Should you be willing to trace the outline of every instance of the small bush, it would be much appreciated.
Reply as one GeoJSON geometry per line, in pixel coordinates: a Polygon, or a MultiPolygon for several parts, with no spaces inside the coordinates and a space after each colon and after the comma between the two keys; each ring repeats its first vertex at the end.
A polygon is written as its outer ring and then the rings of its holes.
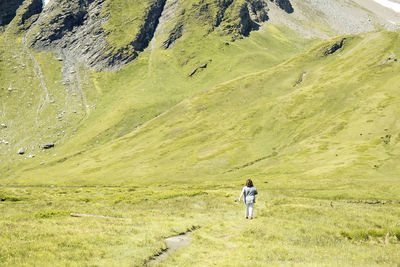
{"type": "Polygon", "coordinates": [[[0,192],[0,201],[3,202],[9,201],[10,202],[14,202],[21,201],[21,199],[17,197],[13,196],[11,196],[7,194],[4,192],[0,192]]]}
{"type": "Polygon", "coordinates": [[[69,215],[67,211],[59,211],[49,210],[46,210],[38,212],[35,215],[36,218],[49,218],[63,216],[69,215]]]}
{"type": "Polygon", "coordinates": [[[400,230],[398,229],[391,230],[385,229],[358,229],[360,230],[348,231],[342,231],[340,232],[341,236],[342,236],[350,240],[361,240],[380,239],[385,238],[388,232],[390,236],[395,236],[399,241],[400,239],[400,230]]]}

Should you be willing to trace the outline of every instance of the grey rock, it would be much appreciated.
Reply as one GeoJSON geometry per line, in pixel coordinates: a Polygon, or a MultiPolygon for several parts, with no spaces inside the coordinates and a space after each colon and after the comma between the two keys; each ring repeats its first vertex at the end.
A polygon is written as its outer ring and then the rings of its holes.
{"type": "Polygon", "coordinates": [[[4,129],[8,127],[7,126],[5,123],[2,123],[1,122],[0,127],[4,129]]]}
{"type": "Polygon", "coordinates": [[[206,69],[208,66],[212,61],[211,59],[209,62],[208,60],[208,62],[201,65],[195,68],[189,75],[189,77],[191,77],[195,75],[198,71],[202,69],[206,69]]]}
{"type": "Polygon", "coordinates": [[[32,24],[35,20],[36,21],[43,9],[43,4],[42,0],[28,0],[26,1],[25,1],[21,9],[19,10],[17,18],[18,18],[17,25],[19,26],[20,30],[25,30],[29,28],[32,24]]]}
{"type": "Polygon", "coordinates": [[[169,32],[169,35],[166,41],[163,42],[162,47],[165,49],[167,49],[175,43],[178,38],[182,37],[183,29],[183,24],[181,24],[176,26],[169,32]]]}
{"type": "Polygon", "coordinates": [[[55,145],[54,143],[47,143],[43,146],[43,150],[44,148],[45,150],[53,148],[55,145]]]}
{"type": "Polygon", "coordinates": [[[267,21],[269,19],[268,14],[269,9],[268,8],[266,1],[258,0],[251,0],[253,1],[248,1],[248,3],[247,7],[249,11],[250,17],[254,22],[259,23],[267,21]]]}
{"type": "Polygon", "coordinates": [[[97,70],[115,70],[120,68],[132,61],[137,57],[139,52],[143,51],[149,44],[157,27],[159,18],[164,7],[166,0],[157,0],[151,1],[151,4],[145,15],[144,22],[134,39],[124,47],[117,49],[109,46],[106,39],[107,36],[102,27],[107,21],[108,17],[102,16],[101,13],[103,9],[105,0],[72,0],[68,1],[58,0],[53,0],[46,7],[46,12],[42,12],[35,26],[38,34],[34,36],[30,36],[30,44],[38,51],[43,51],[56,52],[66,57],[69,57],[81,62],[88,66],[97,70]]]}
{"type": "Polygon", "coordinates": [[[380,64],[383,65],[393,61],[397,61],[397,60],[395,55],[391,55],[380,64]]]}
{"type": "MultiPolygon", "coordinates": [[[[228,24],[225,29],[229,32],[237,32],[241,36],[248,36],[251,31],[258,30],[260,26],[260,24],[269,20],[269,16],[268,14],[269,10],[268,3],[273,2],[282,10],[283,10],[287,13],[291,13],[294,11],[290,1],[288,0],[270,0],[269,2],[266,0],[246,0],[240,7],[238,22],[232,24],[228,24]]],[[[234,1],[226,1],[225,3],[230,5],[234,1]]],[[[224,18],[218,19],[217,15],[217,22],[219,21],[223,22],[224,18]]],[[[218,22],[216,26],[219,26],[218,22]]]]}
{"type": "Polygon", "coordinates": [[[271,0],[271,1],[276,3],[276,5],[286,12],[289,13],[289,14],[294,12],[293,6],[292,5],[290,1],[288,0],[271,0]]]}
{"type": "Polygon", "coordinates": [[[324,55],[327,56],[334,53],[338,50],[342,48],[346,40],[346,38],[344,38],[334,44],[330,47],[324,51],[324,55]]]}
{"type": "Polygon", "coordinates": [[[20,148],[17,153],[20,155],[24,155],[25,154],[25,150],[22,148],[20,148]]]}

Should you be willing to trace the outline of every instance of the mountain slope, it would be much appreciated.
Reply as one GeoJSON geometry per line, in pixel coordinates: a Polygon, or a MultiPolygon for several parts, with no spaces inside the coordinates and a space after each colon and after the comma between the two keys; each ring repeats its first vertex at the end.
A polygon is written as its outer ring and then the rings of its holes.
{"type": "Polygon", "coordinates": [[[148,266],[156,259],[155,266],[240,266],[244,264],[258,266],[305,265],[350,266],[395,265],[399,262],[400,225],[399,146],[400,139],[399,108],[399,32],[383,31],[398,28],[399,15],[371,0],[145,0],[51,0],[44,6],[40,0],[9,0],[9,10],[0,9],[0,179],[0,265],[5,266],[56,266],[60,265],[129,266],[148,266]],[[236,201],[244,181],[252,177],[259,192],[253,220],[243,219],[243,206],[236,201]],[[185,233],[192,241],[180,250],[169,250],[167,258],[165,238],[185,233]],[[72,217],[70,212],[90,215],[82,218],[72,217]]]}
{"type": "Polygon", "coordinates": [[[335,51],[331,49],[337,43],[342,43],[342,39],[335,39],[324,43],[304,54],[266,71],[242,77],[222,84],[186,100],[127,135],[99,148],[60,160],[51,161],[47,166],[24,169],[9,178],[9,182],[45,184],[58,183],[68,184],[87,183],[99,184],[122,183],[151,183],[155,181],[181,181],[227,179],[245,175],[276,177],[291,175],[304,179],[326,179],[335,177],[342,182],[352,179],[359,179],[362,171],[364,180],[376,175],[395,180],[394,173],[398,172],[394,159],[399,152],[399,129],[397,117],[397,78],[394,74],[399,70],[400,65],[394,55],[399,53],[396,43],[399,37],[398,33],[377,32],[359,36],[347,36],[342,47],[335,51]]]}
{"type": "MultiPolygon", "coordinates": [[[[352,43],[352,38],[339,42],[326,52],[322,62],[315,62],[316,57],[310,52],[292,60],[299,63],[286,74],[277,75],[279,69],[273,67],[313,44],[317,40],[309,40],[287,28],[274,26],[273,19],[247,38],[238,38],[249,34],[245,25],[259,23],[270,18],[275,6],[288,16],[296,16],[296,10],[312,6],[311,2],[302,6],[297,2],[262,3],[254,1],[183,3],[175,1],[145,1],[135,12],[146,15],[121,29],[120,19],[128,14],[116,16],[117,11],[127,9],[126,2],[76,1],[65,3],[51,2],[41,10],[32,8],[37,2],[29,0],[16,12],[16,16],[6,29],[0,41],[9,49],[2,51],[2,97],[3,101],[2,130],[2,171],[4,179],[17,182],[25,180],[16,170],[47,170],[46,164],[52,166],[54,176],[66,183],[75,183],[71,177],[83,182],[90,178],[91,183],[110,183],[103,176],[116,175],[113,166],[120,164],[120,171],[115,181],[126,183],[133,182],[139,177],[165,176],[172,177],[173,171],[178,171],[177,179],[209,174],[207,168],[215,168],[214,174],[228,176],[237,171],[242,172],[257,166],[258,162],[274,162],[283,152],[294,153],[290,149],[307,150],[301,145],[315,143],[329,151],[329,145],[311,135],[302,142],[289,134],[299,122],[290,120],[283,123],[272,119],[282,116],[273,101],[286,103],[281,109],[295,109],[299,113],[292,118],[311,116],[310,121],[304,118],[305,128],[322,135],[323,127],[312,124],[315,114],[299,106],[297,98],[306,100],[310,98],[323,101],[328,94],[337,97],[348,94],[335,90],[322,93],[308,88],[308,93],[301,94],[289,90],[303,87],[313,74],[303,66],[316,63],[312,68],[325,68],[322,75],[334,79],[326,81],[318,77],[311,86],[328,86],[335,80],[333,74],[335,63],[327,60],[352,43]],[[181,129],[180,121],[162,120],[186,101],[195,101],[198,92],[252,72],[251,76],[232,81],[233,88],[238,88],[235,99],[249,99],[245,102],[228,102],[231,108],[229,114],[239,113],[233,117],[250,116],[245,104],[253,106],[269,104],[269,124],[273,124],[275,133],[256,126],[258,120],[253,120],[241,127],[242,121],[232,121],[229,127],[221,128],[219,133],[207,133],[207,129],[217,129],[216,125],[208,125],[208,119],[220,125],[219,119],[199,116],[205,125],[188,125],[181,129]],[[126,54],[135,58],[135,63],[115,72],[91,72],[84,61],[76,60],[81,46],[93,39],[76,41],[78,35],[94,29],[103,29],[98,37],[105,41],[99,51],[92,47],[84,49],[96,54],[106,48],[112,51],[123,51],[136,36],[143,46],[126,54]],[[145,141],[131,141],[129,135],[137,136],[154,122],[162,127],[166,122],[173,131],[189,133],[191,128],[199,128],[207,136],[220,136],[209,144],[203,140],[197,146],[195,141],[201,134],[194,134],[188,142],[168,136],[161,137],[140,135],[145,141]],[[265,77],[262,83],[269,86],[274,99],[258,104],[267,89],[257,84],[248,86],[260,91],[241,92],[239,88],[249,79],[256,80],[270,71],[277,80],[265,77]],[[180,168],[170,169],[170,173],[158,165],[170,166],[167,159],[180,158],[180,168]],[[222,133],[232,136],[242,136],[241,129],[247,134],[231,144],[222,133]],[[36,53],[29,48],[30,43],[34,47],[59,53],[36,53]],[[56,143],[56,149],[42,150],[46,143],[56,143]],[[122,155],[139,153],[134,159],[122,160],[122,155]],[[48,20],[53,21],[52,28],[43,27],[48,20]],[[122,146],[122,150],[110,151],[113,146],[122,146]],[[246,24],[240,10],[246,10],[246,24]],[[236,156],[245,153],[246,162],[236,156]],[[83,166],[75,161],[89,161],[83,166]],[[29,26],[21,22],[21,18],[25,18],[29,26]],[[130,35],[126,33],[131,29],[137,29],[130,35]],[[162,149],[164,142],[172,142],[162,149]],[[263,137],[270,141],[264,144],[263,137]],[[299,86],[292,87],[297,80],[299,86]],[[89,157],[97,158],[93,163],[89,157]],[[148,165],[139,162],[153,162],[148,165]],[[25,112],[34,108],[35,112],[25,112]],[[62,173],[56,171],[59,166],[62,173]]],[[[370,59],[372,55],[391,58],[388,62],[395,61],[395,53],[385,53],[380,46],[395,49],[379,43],[354,51],[370,59]]],[[[351,158],[325,170],[331,172],[356,164],[357,159],[351,158]]],[[[339,81],[353,82],[354,75],[347,73],[346,69],[337,73],[339,81]]],[[[206,106],[212,103],[226,103],[218,94],[198,106],[206,106]]],[[[345,125],[352,123],[352,119],[343,122],[329,121],[328,124],[345,125]]],[[[390,34],[374,33],[383,35],[390,45],[394,42],[390,34]]],[[[360,75],[367,75],[375,69],[368,65],[360,75]]],[[[384,160],[383,156],[376,158],[376,167],[384,160]]],[[[299,165],[310,171],[306,163],[300,160],[299,165]]],[[[365,81],[354,84],[358,88],[363,88],[365,81]]],[[[39,183],[40,174],[31,182],[39,183]]],[[[354,68],[349,58],[348,69],[354,68]]],[[[336,113],[329,114],[323,116],[340,116],[336,113]]],[[[378,88],[387,89],[383,83],[378,88]]],[[[117,60],[123,65],[128,62],[117,60]]],[[[314,110],[322,110],[319,105],[314,110]]],[[[224,117],[220,121],[230,121],[224,117]]]]}
{"type": "MultiPolygon", "coordinates": [[[[4,169],[13,172],[13,166],[29,161],[33,157],[44,160],[40,155],[48,153],[63,156],[80,152],[105,143],[128,133],[140,125],[158,115],[197,91],[244,74],[264,69],[279,63],[309,46],[315,40],[304,40],[288,29],[272,27],[270,24],[265,30],[247,39],[231,41],[232,35],[221,35],[217,32],[210,33],[205,38],[195,30],[180,37],[181,42],[171,43],[168,49],[163,48],[164,41],[168,36],[168,25],[164,23],[158,27],[149,47],[141,53],[136,62],[117,72],[94,72],[75,60],[74,52],[60,53],[44,52],[38,53],[29,47],[30,40],[36,35],[40,22],[59,10],[49,4],[45,7],[37,21],[25,32],[19,21],[29,8],[26,2],[18,12],[17,16],[1,35],[2,59],[0,63],[3,106],[4,111],[0,119],[8,128],[2,129],[2,146],[0,163],[4,169]],[[43,146],[47,143],[55,143],[57,148],[63,143],[68,149],[43,153],[43,146]],[[17,152],[25,152],[21,157],[17,152]],[[208,68],[201,68],[205,63],[208,68]]],[[[5,177],[9,173],[1,172],[5,177]]],[[[66,38],[72,34],[66,33],[66,38]]]]}

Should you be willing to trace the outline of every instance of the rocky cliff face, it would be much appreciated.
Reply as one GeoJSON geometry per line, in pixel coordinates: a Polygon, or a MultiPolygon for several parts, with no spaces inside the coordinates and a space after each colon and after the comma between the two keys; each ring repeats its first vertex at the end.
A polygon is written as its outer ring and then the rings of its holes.
{"type": "Polygon", "coordinates": [[[33,23],[37,20],[43,9],[43,4],[42,0],[25,0],[18,10],[17,14],[13,22],[14,23],[16,24],[17,29],[19,32],[23,32],[29,29],[33,23]]]}
{"type": "Polygon", "coordinates": [[[107,41],[107,34],[102,27],[107,22],[108,17],[103,15],[102,11],[104,7],[105,0],[75,0],[69,1],[53,0],[46,8],[40,17],[35,28],[29,37],[30,45],[39,51],[55,51],[66,57],[72,57],[97,70],[114,70],[128,63],[136,58],[139,52],[143,51],[148,45],[152,38],[165,3],[165,0],[159,0],[153,1],[147,10],[142,24],[135,37],[129,44],[117,49],[109,45],[107,41]]]}
{"type": "Polygon", "coordinates": [[[271,0],[271,2],[275,2],[276,4],[277,5],[283,10],[288,13],[293,13],[294,11],[293,7],[290,1],[291,0],[271,0]]]}
{"type": "MultiPolygon", "coordinates": [[[[29,45],[38,51],[46,51],[57,52],[63,57],[67,57],[81,62],[88,66],[97,70],[115,70],[134,60],[138,54],[148,47],[154,35],[168,0],[148,0],[146,8],[139,15],[143,17],[125,18],[128,20],[132,19],[138,20],[137,29],[131,29],[135,34],[129,35],[131,39],[116,47],[108,39],[108,33],[103,27],[112,15],[103,12],[110,0],[53,0],[42,10],[41,0],[25,0],[21,13],[16,19],[20,28],[27,31],[27,38],[29,45]]],[[[184,6],[176,13],[179,17],[177,25],[170,29],[169,36],[161,46],[166,50],[184,34],[184,29],[192,27],[190,19],[194,17],[198,19],[195,23],[203,23],[205,28],[209,28],[209,33],[219,28],[231,35],[233,39],[240,38],[259,28],[259,24],[268,20],[268,5],[275,4],[287,13],[294,12],[289,0],[202,0],[193,2],[192,7],[184,6]]],[[[131,5],[133,3],[123,3],[131,5]]]]}
{"type": "Polygon", "coordinates": [[[29,34],[28,39],[32,47],[39,51],[51,51],[60,53],[63,57],[70,57],[83,62],[89,66],[98,69],[103,69],[113,65],[114,59],[107,52],[107,43],[101,26],[106,22],[107,18],[101,16],[102,6],[104,0],[73,0],[69,1],[53,0],[48,4],[29,34]]]}
{"type": "MultiPolygon", "coordinates": [[[[232,20],[232,17],[229,17],[222,19],[228,22],[225,26],[229,32],[235,33],[235,32],[239,35],[234,37],[235,38],[243,36],[248,36],[251,31],[258,30],[260,26],[260,24],[269,20],[269,4],[275,3],[279,8],[288,13],[293,12],[293,8],[289,0],[269,0],[271,1],[263,0],[246,0],[242,2],[238,1],[239,7],[239,11],[236,16],[237,16],[237,20],[232,20]]],[[[235,14],[233,17],[235,18],[235,14]]]]}

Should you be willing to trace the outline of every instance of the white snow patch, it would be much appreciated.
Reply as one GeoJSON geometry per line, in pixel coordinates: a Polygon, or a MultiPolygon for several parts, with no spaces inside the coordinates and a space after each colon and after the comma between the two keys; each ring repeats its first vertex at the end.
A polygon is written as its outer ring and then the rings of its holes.
{"type": "Polygon", "coordinates": [[[383,6],[391,9],[398,13],[400,13],[400,4],[398,3],[393,2],[389,0],[373,0],[383,6]]]}
{"type": "Polygon", "coordinates": [[[49,0],[42,0],[43,4],[43,6],[45,6],[51,1],[49,0]]]}

